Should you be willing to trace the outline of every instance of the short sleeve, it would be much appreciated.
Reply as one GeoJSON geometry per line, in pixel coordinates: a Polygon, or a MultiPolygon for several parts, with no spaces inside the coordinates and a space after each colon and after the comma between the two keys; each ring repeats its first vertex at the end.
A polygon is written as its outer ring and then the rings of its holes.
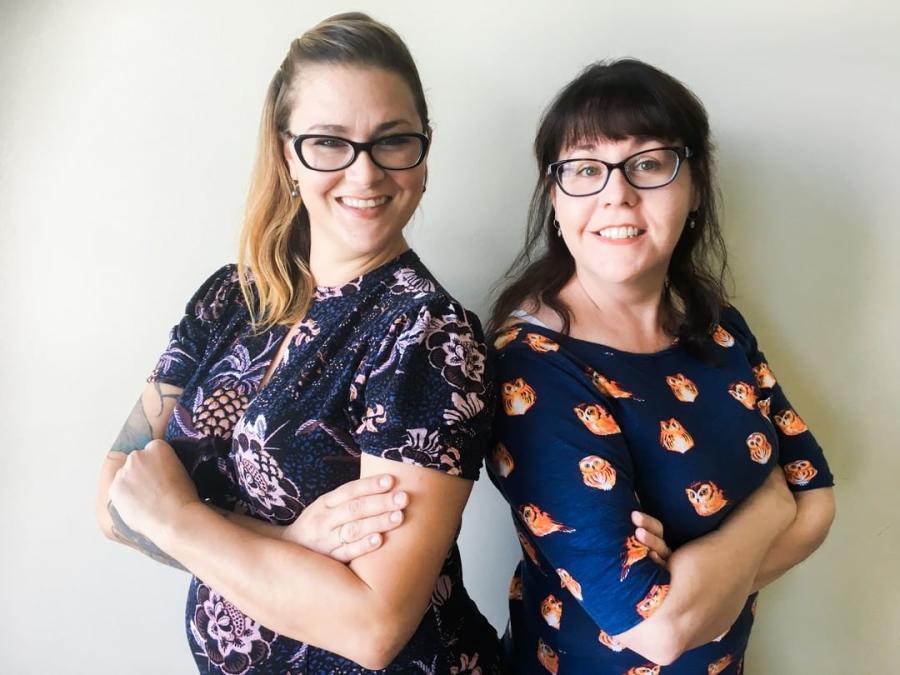
{"type": "Polygon", "coordinates": [[[217,271],[204,282],[187,303],[183,318],[171,330],[168,344],[147,381],[167,383],[184,388],[193,376],[198,366],[202,361],[214,333],[227,307],[232,304],[240,291],[236,265],[225,265],[217,271]]]}
{"type": "Polygon", "coordinates": [[[777,378],[744,318],[734,307],[727,307],[722,316],[722,325],[745,351],[759,390],[760,407],[764,414],[770,418],[776,429],[778,440],[779,464],[783,467],[789,487],[794,492],[833,486],[834,480],[823,451],[804,421],[785,395],[782,385],[777,378]]]}
{"type": "Polygon", "coordinates": [[[479,319],[449,298],[428,301],[410,309],[394,320],[388,333],[377,348],[367,373],[362,375],[361,399],[357,408],[354,437],[362,452],[394,460],[434,469],[467,479],[477,480],[490,434],[490,424],[493,414],[493,381],[486,357],[486,347],[479,319]]]}
{"type": "Polygon", "coordinates": [[[629,448],[605,398],[597,390],[577,363],[559,352],[559,345],[547,338],[522,327],[522,336],[499,351],[497,370],[500,394],[494,430],[496,443],[489,462],[491,478],[511,506],[528,565],[538,565],[544,574],[556,574],[571,596],[578,601],[600,629],[611,635],[621,634],[644,620],[662,603],[669,586],[669,573],[650,559],[648,549],[636,540],[630,513],[641,508],[635,493],[635,470],[629,448]]]}

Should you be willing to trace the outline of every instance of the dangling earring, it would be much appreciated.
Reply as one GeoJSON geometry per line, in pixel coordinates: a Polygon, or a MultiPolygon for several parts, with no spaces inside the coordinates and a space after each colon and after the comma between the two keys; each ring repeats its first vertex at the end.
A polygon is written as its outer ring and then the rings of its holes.
{"type": "Polygon", "coordinates": [[[423,183],[422,193],[425,193],[427,189],[427,180],[428,178],[427,169],[426,167],[423,183]]]}
{"type": "Polygon", "coordinates": [[[299,183],[296,179],[292,179],[293,183],[292,189],[290,194],[292,198],[296,198],[300,196],[299,187],[299,183]]]}
{"type": "Polygon", "coordinates": [[[562,237],[561,228],[559,223],[558,220],[554,219],[553,223],[556,230],[556,233],[558,237],[562,237]]]}
{"type": "Polygon", "coordinates": [[[688,222],[687,220],[687,225],[689,229],[694,230],[696,226],[696,211],[694,211],[689,213],[688,222]]]}

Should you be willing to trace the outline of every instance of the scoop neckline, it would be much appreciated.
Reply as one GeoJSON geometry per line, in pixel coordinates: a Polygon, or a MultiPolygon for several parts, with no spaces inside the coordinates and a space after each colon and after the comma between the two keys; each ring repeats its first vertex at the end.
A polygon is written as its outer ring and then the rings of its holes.
{"type": "Polygon", "coordinates": [[[659,358],[678,351],[681,346],[677,338],[672,344],[660,350],[653,352],[634,352],[623,350],[601,343],[574,337],[560,332],[545,325],[532,323],[521,317],[515,317],[519,322],[510,326],[511,327],[518,325],[550,334],[559,341],[565,341],[594,350],[598,349],[607,352],[631,358],[659,358]]]}
{"type": "Polygon", "coordinates": [[[412,248],[408,248],[393,258],[362,274],[337,285],[316,285],[313,293],[330,298],[343,296],[342,290],[348,286],[355,286],[358,290],[362,289],[363,284],[371,279],[379,277],[379,273],[400,262],[407,257],[411,259],[418,258],[412,248]]]}

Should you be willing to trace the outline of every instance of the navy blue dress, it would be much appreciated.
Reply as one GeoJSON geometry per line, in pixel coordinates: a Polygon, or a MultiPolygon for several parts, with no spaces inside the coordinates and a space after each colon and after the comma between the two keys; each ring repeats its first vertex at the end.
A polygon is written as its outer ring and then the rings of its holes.
{"type": "Polygon", "coordinates": [[[510,587],[510,624],[503,643],[514,673],[543,675],[547,673],[632,675],[740,673],[754,615],[756,595],[751,596],[733,626],[713,642],[685,653],[674,663],[661,669],[613,638],[640,623],[665,601],[670,575],[648,557],[648,549],[635,539],[630,513],[638,509],[661,519],[671,548],[711,532],[739,504],[764,482],[776,461],[783,467],[790,487],[796,491],[832,486],[833,480],[821,449],[785,396],[742,316],[729,306],[708,345],[717,365],[694,357],[677,344],[654,354],[632,354],[566,336],[529,322],[515,325],[496,336],[497,366],[502,398],[495,422],[496,443],[488,462],[491,479],[509,503],[523,552],[510,587]]]}
{"type": "MultiPolygon", "coordinates": [[[[289,329],[283,325],[255,334],[238,282],[236,266],[225,266],[208,279],[187,304],[185,316],[173,330],[169,343],[150,379],[184,388],[165,434],[194,480],[201,497],[219,506],[280,525],[288,525],[318,496],[359,477],[360,453],[366,453],[477,480],[493,412],[493,380],[486,361],[486,349],[477,317],[463,308],[442,289],[412,251],[340,287],[317,287],[310,311],[263,390],[259,384],[289,329]]],[[[245,614],[200,579],[192,578],[187,599],[186,620],[189,643],[200,672],[230,674],[371,673],[341,656],[279,635],[245,614]]],[[[414,636],[384,673],[498,673],[499,649],[496,633],[468,596],[463,585],[459,552],[455,542],[448,552],[428,608],[414,636]]]]}

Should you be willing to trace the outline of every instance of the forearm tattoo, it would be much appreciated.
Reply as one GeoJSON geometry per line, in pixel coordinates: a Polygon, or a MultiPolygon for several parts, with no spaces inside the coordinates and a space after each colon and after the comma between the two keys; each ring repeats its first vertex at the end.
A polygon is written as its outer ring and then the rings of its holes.
{"type": "Polygon", "coordinates": [[[143,449],[153,438],[153,429],[144,410],[140,396],[110,450],[127,454],[135,450],[143,449]]]}
{"type": "Polygon", "coordinates": [[[134,547],[146,555],[159,562],[181,570],[188,571],[179,562],[164,552],[151,540],[147,537],[131,529],[121,517],[113,504],[109,502],[107,508],[112,520],[113,532],[121,541],[134,547]]]}

